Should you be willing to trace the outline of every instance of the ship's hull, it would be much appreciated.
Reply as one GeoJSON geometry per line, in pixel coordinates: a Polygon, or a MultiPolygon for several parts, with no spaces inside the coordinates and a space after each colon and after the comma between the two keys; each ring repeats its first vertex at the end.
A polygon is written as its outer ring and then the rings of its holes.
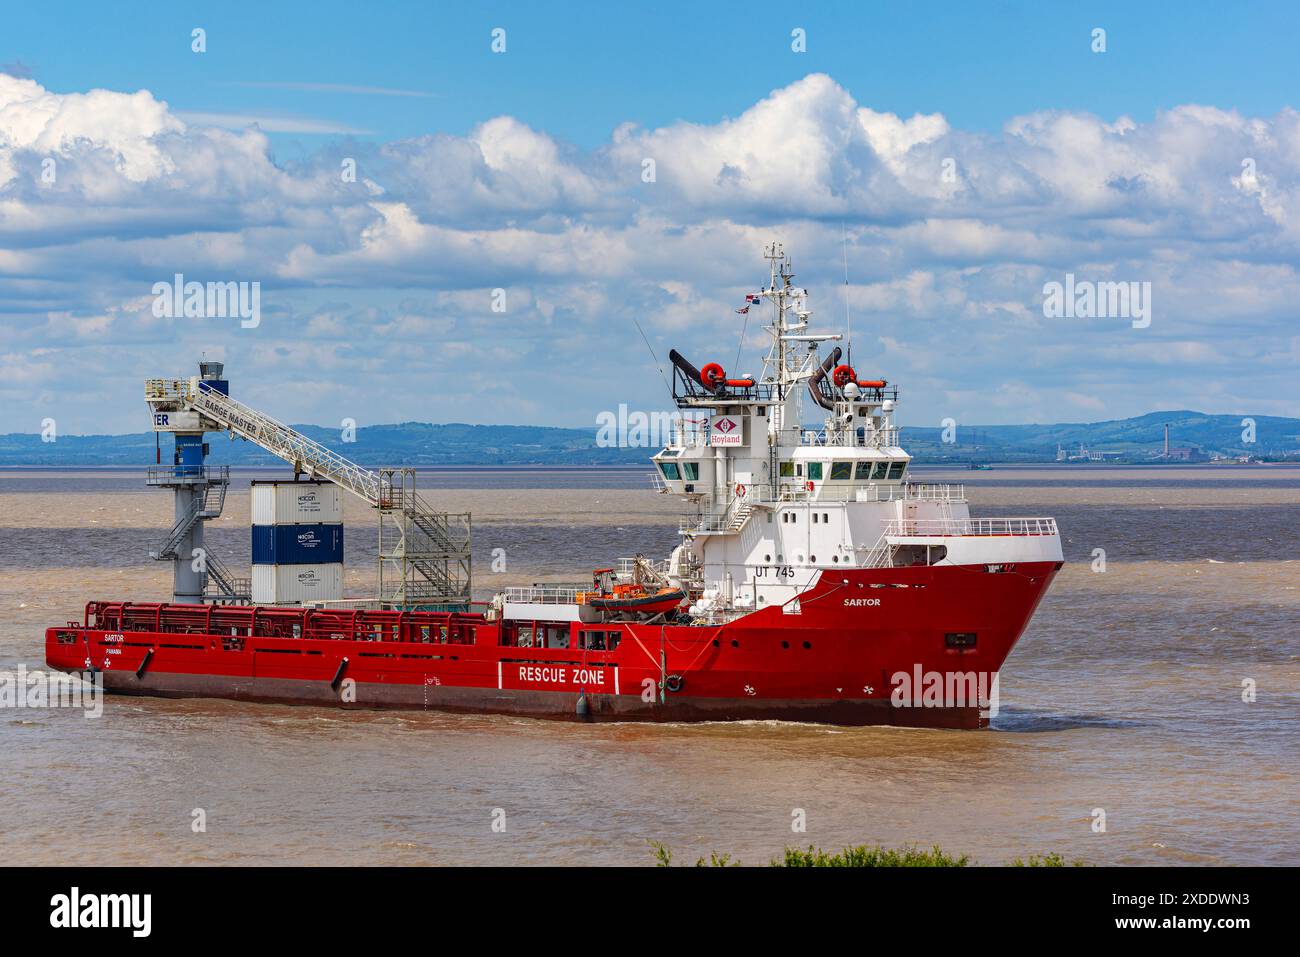
{"type": "Polygon", "coordinates": [[[464,642],[247,636],[233,642],[229,633],[71,626],[47,630],[47,663],[67,672],[99,671],[109,692],[170,697],[206,697],[351,708],[390,708],[512,714],[577,720],[654,721],[789,720],[838,724],[973,728],[983,726],[996,706],[995,678],[1060,565],[1041,561],[990,572],[982,565],[826,571],[793,608],[764,608],[723,625],[573,624],[571,648],[520,647],[500,623],[477,622],[464,642]],[[594,628],[616,648],[582,648],[578,634],[594,628]]]}

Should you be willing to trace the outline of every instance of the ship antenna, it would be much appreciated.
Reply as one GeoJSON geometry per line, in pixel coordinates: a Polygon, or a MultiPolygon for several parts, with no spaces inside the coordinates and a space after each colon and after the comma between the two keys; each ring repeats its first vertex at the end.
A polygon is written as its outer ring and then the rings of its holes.
{"type": "Polygon", "coordinates": [[[656,368],[664,382],[670,396],[674,398],[672,388],[654,351],[637,319],[634,315],[632,319],[637,328],[651,355],[656,368]]]}
{"type": "Polygon", "coordinates": [[[748,312],[748,308],[754,304],[748,304],[747,309],[744,315],[744,322],[742,328],[742,332],[738,344],[737,357],[735,366],[736,374],[739,375],[740,365],[744,342],[746,334],[749,317],[748,312]]]}
{"type": "Polygon", "coordinates": [[[842,220],[842,236],[844,271],[844,302],[846,314],[846,339],[847,355],[846,364],[852,366],[852,337],[849,292],[849,279],[847,257],[847,237],[845,224],[842,220]]]}

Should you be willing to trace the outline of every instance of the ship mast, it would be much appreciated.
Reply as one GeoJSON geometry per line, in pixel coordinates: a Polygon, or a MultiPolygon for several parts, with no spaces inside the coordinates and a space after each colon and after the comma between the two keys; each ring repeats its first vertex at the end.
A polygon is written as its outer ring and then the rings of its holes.
{"type": "Polygon", "coordinates": [[[841,340],[840,334],[811,334],[806,331],[811,312],[808,308],[806,290],[794,286],[792,265],[781,243],[773,241],[764,248],[764,258],[770,262],[770,284],[760,295],[772,300],[774,307],[773,320],[768,328],[773,341],[764,362],[764,381],[774,386],[777,412],[769,418],[770,434],[775,437],[788,421],[799,422],[801,415],[801,390],[792,387],[808,378],[817,364],[817,349],[819,342],[841,340]],[[791,348],[796,344],[806,345],[806,349],[791,348]],[[788,316],[792,310],[794,314],[793,320],[788,316]]]}
{"type": "MultiPolygon", "coordinates": [[[[770,280],[768,288],[761,294],[773,300],[775,308],[773,322],[768,329],[774,341],[764,362],[764,379],[780,387],[779,394],[783,399],[787,392],[786,387],[797,381],[800,370],[791,366],[790,334],[791,328],[787,323],[787,311],[791,306],[793,295],[791,283],[794,274],[782,244],[774,241],[764,249],[764,258],[770,262],[770,280]]],[[[807,313],[800,313],[800,329],[805,321],[807,313]]]]}

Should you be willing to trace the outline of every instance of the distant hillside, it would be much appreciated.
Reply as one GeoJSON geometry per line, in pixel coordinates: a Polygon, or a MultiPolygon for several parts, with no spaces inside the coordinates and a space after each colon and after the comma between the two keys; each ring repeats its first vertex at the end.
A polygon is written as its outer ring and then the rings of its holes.
{"type": "Polygon", "coordinates": [[[1254,416],[1255,442],[1243,442],[1243,415],[1210,415],[1192,410],[1156,412],[1133,418],[1090,423],[988,426],[958,424],[955,444],[942,443],[942,428],[902,428],[902,444],[920,461],[1054,461],[1059,446],[1068,455],[1078,455],[1080,447],[1125,461],[1146,462],[1163,449],[1165,424],[1169,426],[1170,449],[1191,447],[1204,456],[1234,457],[1247,455],[1261,460],[1300,456],[1300,419],[1270,416],[1254,416]]]}
{"type": "MultiPolygon", "coordinates": [[[[521,465],[642,464],[654,450],[597,447],[596,430],[504,425],[434,424],[410,422],[357,428],[355,442],[343,443],[339,429],[300,424],[292,426],[307,436],[364,465],[521,465]]],[[[56,442],[44,443],[38,434],[0,434],[0,465],[131,465],[155,462],[155,435],[148,432],[124,435],[60,436],[56,442]]],[[[211,463],[238,465],[279,465],[281,461],[253,444],[210,433],[211,463]]],[[[165,435],[161,439],[164,450],[170,448],[171,438],[165,435]]]]}
{"type": "MultiPolygon", "coordinates": [[[[904,427],[902,441],[918,462],[1017,461],[1053,461],[1059,445],[1073,455],[1081,447],[1136,462],[1146,462],[1163,447],[1163,426],[1169,422],[1171,447],[1193,447],[1204,455],[1300,458],[1300,419],[1255,415],[1256,443],[1242,442],[1242,415],[1211,415],[1189,411],[1172,411],[1098,423],[988,426],[958,424],[955,444],[944,444],[940,428],[904,427]]],[[[358,428],[355,443],[341,443],[339,430],[310,425],[295,425],[301,432],[364,465],[643,465],[654,449],[597,447],[595,430],[503,425],[433,424],[410,422],[358,428]]],[[[155,434],[62,436],[54,443],[44,443],[38,434],[0,434],[0,465],[144,465],[155,461],[155,434]]],[[[278,465],[280,461],[250,443],[211,434],[213,464],[278,465]]],[[[164,449],[170,448],[170,437],[162,437],[164,449]]]]}

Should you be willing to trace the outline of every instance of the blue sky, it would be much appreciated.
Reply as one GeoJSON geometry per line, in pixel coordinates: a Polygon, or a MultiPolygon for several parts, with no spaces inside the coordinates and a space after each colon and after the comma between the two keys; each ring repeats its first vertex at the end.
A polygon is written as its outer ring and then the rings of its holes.
{"type": "Polygon", "coordinates": [[[37,431],[49,416],[66,432],[132,431],[145,425],[138,378],[186,373],[199,350],[227,358],[237,393],[290,421],[458,420],[588,426],[603,409],[664,407],[663,387],[632,320],[642,323],[661,358],[672,345],[703,360],[736,354],[736,304],[762,280],[761,244],[784,239],[824,321],[843,322],[842,234],[848,233],[855,352],[901,386],[908,424],[1097,420],[1180,406],[1227,413],[1296,414],[1300,151],[1294,50],[1300,11],[1294,4],[750,3],[724,4],[433,4],[11,5],[0,41],[0,233],[0,431],[37,431]],[[255,330],[216,320],[160,320],[147,312],[149,288],[177,272],[202,281],[260,281],[266,320],[255,330]],[[1042,285],[1071,274],[1084,280],[1152,282],[1155,319],[1145,330],[1115,319],[1057,321],[1041,315],[1042,285]],[[93,408],[67,396],[68,375],[97,383],[93,408]],[[357,161],[358,183],[338,183],[341,160],[357,161]],[[488,308],[495,288],[508,291],[506,314],[488,308]],[[192,28],[206,29],[207,52],[191,52],[192,28]],[[643,159],[657,160],[657,182],[640,180],[643,159]],[[489,49],[495,27],[506,30],[506,53],[489,49]],[[793,28],[806,30],[806,53],[791,51],[793,28]],[[56,161],[57,181],[39,183],[45,159],[56,161]],[[1091,50],[1096,27],[1106,30],[1106,52],[1091,50]]]}
{"type": "Polygon", "coordinates": [[[505,113],[583,147],[594,147],[627,120],[655,128],[681,119],[705,123],[740,113],[765,94],[813,72],[826,72],[875,110],[904,114],[942,112],[958,129],[998,129],[1008,117],[1049,108],[1149,119],[1156,110],[1194,101],[1261,116],[1295,104],[1295,37],[1300,34],[1300,7],[1294,4],[1134,3],[886,3],[880,2],[746,3],[249,3],[181,5],[174,3],[11,5],[0,41],[0,63],[24,62],[53,91],[147,89],[179,111],[290,115],[397,139],[437,130],[463,135],[483,119],[505,113]],[[419,98],[252,86],[278,83],[367,87],[428,94],[419,98]],[[187,34],[196,25],[208,30],[209,50],[201,59],[190,52],[187,34]],[[1098,25],[1108,30],[1107,56],[1092,55],[1088,35],[1098,25]],[[806,55],[791,55],[789,30],[798,25],[809,32],[806,55]],[[497,25],[507,29],[507,57],[491,54],[489,33],[497,25]]]}

